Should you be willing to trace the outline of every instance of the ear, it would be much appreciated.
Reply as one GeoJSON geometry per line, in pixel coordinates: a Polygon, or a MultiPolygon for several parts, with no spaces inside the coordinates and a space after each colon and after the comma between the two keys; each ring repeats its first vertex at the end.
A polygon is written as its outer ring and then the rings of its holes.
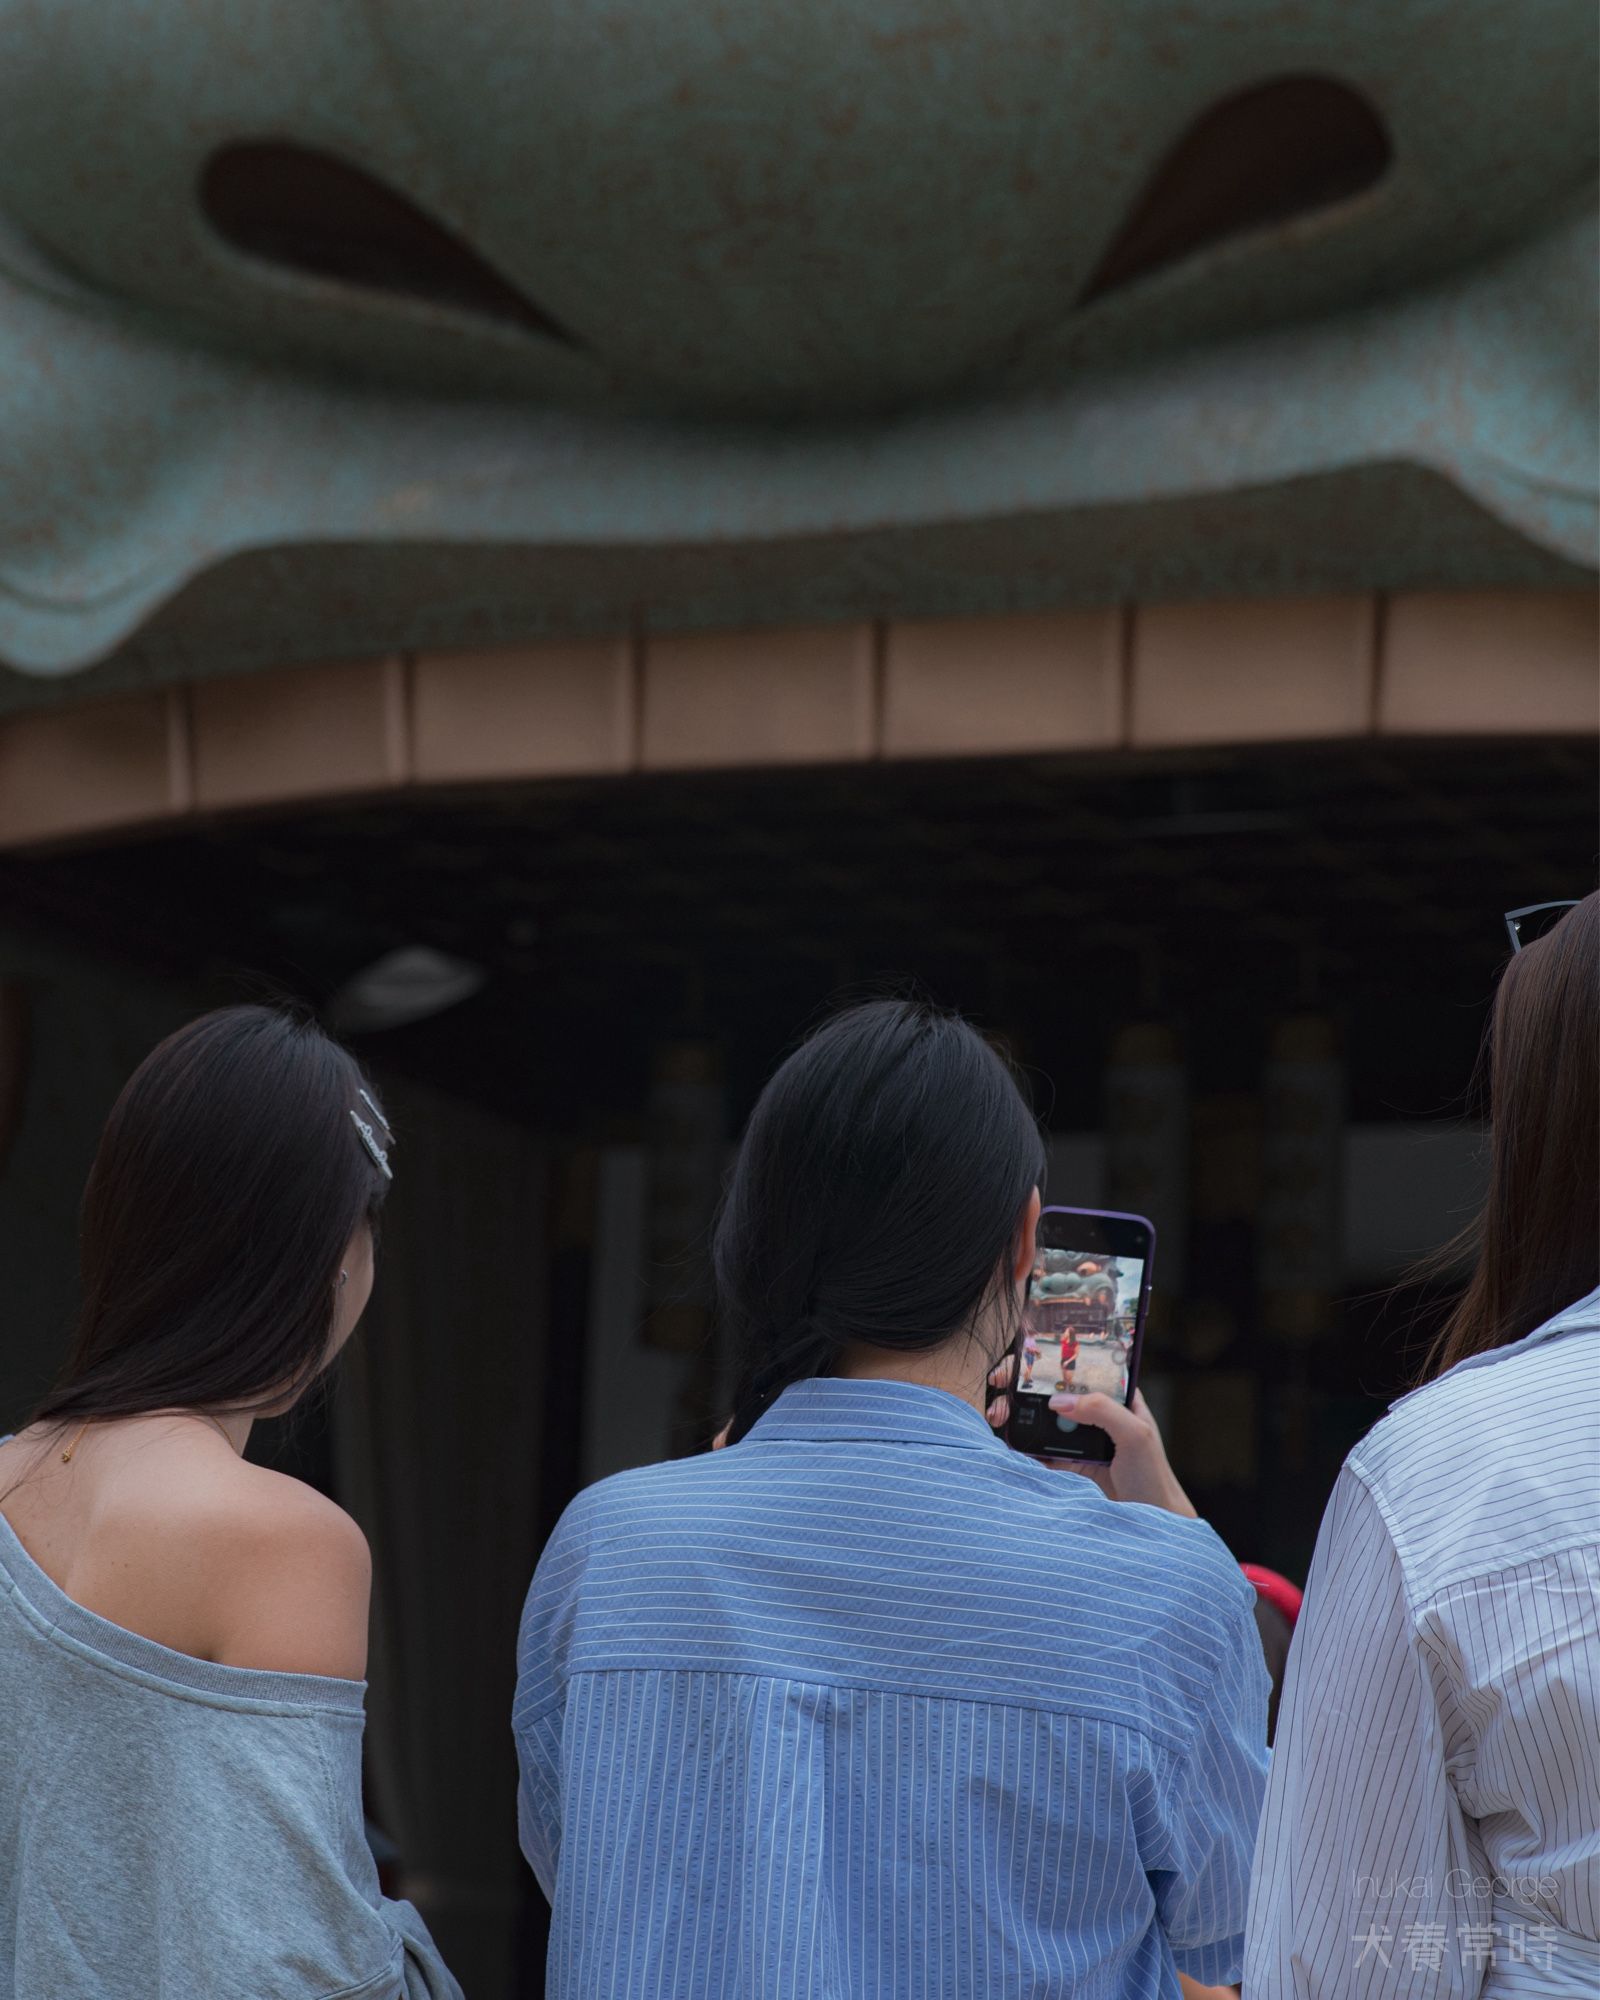
{"type": "Polygon", "coordinates": [[[1039,1189],[1035,1187],[1031,1192],[1021,1218],[1013,1274],[1019,1284],[1027,1279],[1035,1260],[1037,1231],[1042,1205],[1039,1189]]]}

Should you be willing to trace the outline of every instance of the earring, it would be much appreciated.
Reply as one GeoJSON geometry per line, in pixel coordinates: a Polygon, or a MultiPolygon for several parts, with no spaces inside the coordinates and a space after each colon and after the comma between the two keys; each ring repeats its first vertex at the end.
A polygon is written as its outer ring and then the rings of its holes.
{"type": "Polygon", "coordinates": [[[347,1284],[348,1274],[346,1270],[341,1270],[339,1274],[339,1285],[341,1289],[347,1284]]]}

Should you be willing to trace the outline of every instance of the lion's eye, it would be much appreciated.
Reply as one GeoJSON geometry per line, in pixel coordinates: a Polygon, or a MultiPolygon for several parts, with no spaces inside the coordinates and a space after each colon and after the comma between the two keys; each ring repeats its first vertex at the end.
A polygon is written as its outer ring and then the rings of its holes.
{"type": "Polygon", "coordinates": [[[1276,225],[1349,199],[1379,182],[1394,156],[1388,134],[1374,107],[1351,86],[1323,76],[1296,76],[1265,82],[1225,99],[1198,119],[1167,154],[1101,261],[1080,299],[1082,305],[1231,238],[1276,225]]]}
{"type": "Polygon", "coordinates": [[[321,151],[279,141],[251,141],[227,145],[212,156],[202,174],[199,195],[206,218],[225,241],[248,256],[303,274],[490,317],[576,346],[575,336],[508,282],[466,243],[404,196],[361,169],[321,151]]]}

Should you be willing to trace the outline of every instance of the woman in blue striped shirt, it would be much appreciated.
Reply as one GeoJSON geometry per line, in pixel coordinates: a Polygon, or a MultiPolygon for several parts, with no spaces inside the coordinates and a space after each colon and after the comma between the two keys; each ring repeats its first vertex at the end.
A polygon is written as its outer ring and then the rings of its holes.
{"type": "MultiPolygon", "coordinates": [[[[1474,1273],[1422,1387],[1403,1398],[1348,1458],[1325,1516],[1289,1661],[1252,1899],[1246,1994],[1264,2000],[1542,2000],[1600,1993],[1600,1133],[1600,895],[1590,895],[1541,936],[1513,956],[1497,995],[1490,1035],[1491,1175],[1474,1273]]],[[[1519,947],[1528,910],[1507,918],[1519,947]]]]}
{"type": "Polygon", "coordinates": [[[1247,1874],[1265,1770],[1266,1677],[1247,1584],[1212,1531],[1191,1516],[1119,1501],[1007,1449],[986,1422],[989,1374],[1011,1347],[1034,1245],[1043,1157],[1037,1128],[1006,1065],[966,1023],[915,1002],[879,1002],[837,1016],[783,1063],[753,1112],[716,1236],[718,1305],[742,1365],[730,1448],[606,1479],[572,1503],[543,1554],[524,1613],[515,1714],[523,1849],[554,1907],[547,1987],[554,2000],[734,2000],[1025,2000],[1177,2000],[1179,1974],[1215,1982],[1239,1977],[1247,1874]]]}

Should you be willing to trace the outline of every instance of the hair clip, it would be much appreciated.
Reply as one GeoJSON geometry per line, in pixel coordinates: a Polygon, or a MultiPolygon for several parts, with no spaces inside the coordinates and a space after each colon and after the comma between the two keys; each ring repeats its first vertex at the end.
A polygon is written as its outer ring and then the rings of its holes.
{"type": "Polygon", "coordinates": [[[358,1087],[358,1095],[371,1111],[378,1124],[382,1126],[385,1136],[392,1141],[393,1133],[389,1122],[374,1100],[364,1088],[358,1087]]]}
{"type": "Polygon", "coordinates": [[[373,1128],[352,1109],[350,1115],[366,1148],[386,1178],[392,1181],[394,1177],[386,1152],[379,1144],[373,1128]]]}

